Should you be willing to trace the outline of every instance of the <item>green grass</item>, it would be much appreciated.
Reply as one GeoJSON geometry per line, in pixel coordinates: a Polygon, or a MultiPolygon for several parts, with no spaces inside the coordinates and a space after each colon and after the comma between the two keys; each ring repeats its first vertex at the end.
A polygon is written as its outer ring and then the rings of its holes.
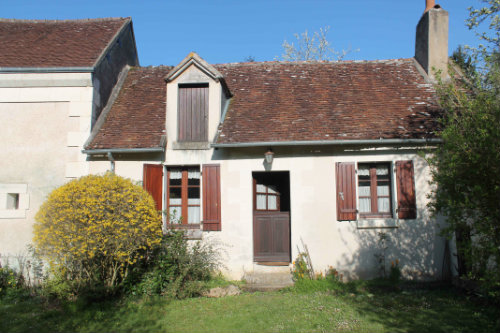
{"type": "Polygon", "coordinates": [[[171,300],[160,297],[148,297],[124,298],[96,303],[87,303],[83,301],[57,303],[47,302],[40,298],[19,294],[0,297],[0,332],[235,332],[439,332],[491,332],[497,330],[498,309],[477,303],[449,287],[432,288],[427,285],[406,285],[399,290],[383,283],[371,282],[359,282],[347,284],[333,284],[323,281],[305,281],[287,290],[279,292],[245,294],[217,299],[201,298],[182,300],[171,300]]]}

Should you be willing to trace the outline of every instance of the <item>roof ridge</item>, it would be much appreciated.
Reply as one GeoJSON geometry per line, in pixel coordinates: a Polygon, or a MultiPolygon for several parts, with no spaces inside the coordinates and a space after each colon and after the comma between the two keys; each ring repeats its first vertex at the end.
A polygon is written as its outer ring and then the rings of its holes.
{"type": "Polygon", "coordinates": [[[413,58],[395,58],[393,59],[386,59],[364,60],[353,60],[331,61],[315,61],[317,60],[309,61],[271,61],[239,62],[225,63],[213,64],[213,66],[235,66],[246,65],[250,66],[267,65],[288,65],[286,64],[295,65],[323,65],[321,64],[330,65],[354,64],[373,63],[388,63],[396,61],[406,61],[404,62],[412,61],[413,58]]]}
{"type": "Polygon", "coordinates": [[[73,23],[98,22],[118,21],[125,20],[131,20],[131,17],[106,17],[102,18],[95,18],[73,19],[66,19],[62,20],[52,19],[20,19],[4,18],[0,18],[0,23],[4,22],[7,23],[73,23]]]}

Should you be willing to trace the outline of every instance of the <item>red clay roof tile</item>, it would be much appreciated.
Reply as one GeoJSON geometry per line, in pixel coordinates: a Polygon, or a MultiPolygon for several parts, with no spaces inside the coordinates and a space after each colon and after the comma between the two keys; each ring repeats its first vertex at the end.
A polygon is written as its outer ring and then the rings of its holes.
{"type": "Polygon", "coordinates": [[[422,75],[418,72],[413,59],[357,62],[279,62],[232,64],[215,66],[225,77],[227,85],[234,95],[216,143],[235,143],[291,141],[387,139],[400,138],[425,138],[434,137],[437,109],[435,91],[432,85],[426,83],[422,75]]]}
{"type": "Polygon", "coordinates": [[[159,67],[137,67],[131,68],[115,101],[106,117],[105,121],[95,137],[86,149],[140,148],[155,148],[160,147],[161,137],[166,134],[165,126],[166,106],[166,84],[164,80],[165,76],[173,67],[161,66],[159,67]]]}
{"type": "Polygon", "coordinates": [[[130,18],[104,18],[102,19],[72,20],[24,20],[0,19],[0,66],[9,68],[16,67],[40,67],[44,68],[51,67],[92,67],[108,44],[124,24],[130,21],[130,18]]]}
{"type": "MultiPolygon", "coordinates": [[[[427,83],[419,72],[413,59],[331,63],[307,62],[298,63],[288,62],[243,63],[215,65],[216,69],[222,73],[233,96],[223,124],[219,128],[219,135],[215,143],[233,143],[340,140],[433,138],[437,127],[438,109],[435,90],[432,85],[427,83]]],[[[150,68],[135,68],[131,70],[104,124],[88,149],[117,148],[142,148],[157,147],[165,130],[166,85],[164,77],[172,67],[154,67],[150,68]]]]}

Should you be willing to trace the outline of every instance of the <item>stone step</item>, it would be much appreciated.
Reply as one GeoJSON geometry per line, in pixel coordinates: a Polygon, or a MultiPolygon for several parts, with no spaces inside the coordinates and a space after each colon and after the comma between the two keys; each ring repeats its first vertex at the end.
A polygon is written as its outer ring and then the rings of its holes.
{"type": "Polygon", "coordinates": [[[288,287],[293,285],[292,274],[288,271],[283,271],[281,272],[252,272],[246,273],[242,278],[246,281],[246,285],[242,288],[247,291],[269,291],[278,290],[283,288],[288,287]]]}

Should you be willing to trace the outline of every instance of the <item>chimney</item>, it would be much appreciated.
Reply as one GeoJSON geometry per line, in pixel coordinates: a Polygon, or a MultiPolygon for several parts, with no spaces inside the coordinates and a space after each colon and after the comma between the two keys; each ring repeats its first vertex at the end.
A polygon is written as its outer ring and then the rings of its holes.
{"type": "Polygon", "coordinates": [[[438,5],[436,5],[434,0],[426,0],[426,8],[417,26],[416,33],[415,58],[427,73],[433,81],[437,70],[441,70],[441,79],[446,79],[449,77],[448,72],[448,33],[449,17],[448,12],[443,9],[438,5]]]}

